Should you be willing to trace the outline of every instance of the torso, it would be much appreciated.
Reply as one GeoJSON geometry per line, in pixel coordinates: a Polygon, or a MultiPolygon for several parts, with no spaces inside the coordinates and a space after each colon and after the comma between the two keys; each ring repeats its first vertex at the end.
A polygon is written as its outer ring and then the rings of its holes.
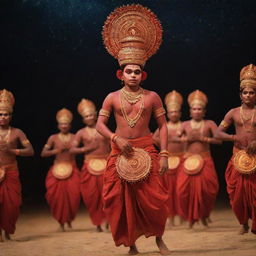
{"type": "Polygon", "coordinates": [[[94,143],[94,145],[97,145],[96,149],[91,152],[88,154],[86,154],[86,156],[95,155],[103,156],[104,155],[108,155],[110,152],[110,141],[97,132],[95,128],[85,127],[79,131],[80,135],[81,136],[83,145],[85,145],[89,143],[94,143]]]}
{"type": "Polygon", "coordinates": [[[16,163],[16,155],[13,154],[5,151],[4,149],[6,146],[12,149],[16,149],[17,148],[20,141],[20,138],[23,133],[22,134],[21,130],[16,128],[10,127],[10,131],[9,135],[7,134],[3,135],[5,136],[0,136],[0,162],[0,166],[7,165],[11,164],[16,163]],[[3,150],[1,150],[2,147],[3,150]]]}
{"type": "Polygon", "coordinates": [[[240,116],[240,107],[239,107],[232,110],[233,111],[233,115],[232,115],[236,131],[236,135],[240,138],[242,138],[242,140],[240,140],[240,144],[235,143],[235,146],[241,149],[242,149],[246,148],[250,141],[256,140],[256,116],[252,119],[242,121],[241,117],[240,116]]]}
{"type": "MultiPolygon", "coordinates": [[[[150,134],[149,123],[152,114],[153,108],[154,94],[150,91],[144,89],[144,105],[142,113],[139,119],[134,127],[129,127],[126,120],[124,119],[121,108],[120,99],[120,90],[112,93],[112,100],[115,118],[117,125],[116,134],[128,139],[142,137],[150,134]]],[[[124,105],[126,112],[128,116],[133,117],[138,113],[142,105],[142,99],[140,101],[132,105],[126,101],[124,101],[124,105]]]]}
{"type": "MultiPolygon", "coordinates": [[[[187,121],[186,120],[183,124],[183,128],[185,133],[187,136],[191,133],[199,133],[203,136],[208,137],[212,137],[213,135],[211,129],[211,120],[203,120],[202,125],[196,129],[191,127],[191,120],[187,121]]],[[[193,142],[189,142],[187,143],[186,152],[193,153],[201,153],[207,151],[209,151],[209,143],[199,141],[195,141],[193,142]]]]}
{"type": "Polygon", "coordinates": [[[69,150],[71,146],[72,141],[74,138],[74,134],[70,133],[68,135],[64,136],[61,134],[60,133],[52,135],[53,148],[56,149],[68,148],[67,149],[67,151],[62,152],[56,155],[55,158],[55,163],[60,162],[68,162],[76,164],[75,163],[75,156],[69,152],[69,150]]]}
{"type": "Polygon", "coordinates": [[[182,143],[172,142],[171,139],[173,137],[179,136],[181,132],[182,126],[181,128],[182,124],[183,123],[179,122],[174,124],[169,121],[167,124],[168,134],[168,151],[171,153],[179,153],[184,151],[184,143],[182,143]]]}

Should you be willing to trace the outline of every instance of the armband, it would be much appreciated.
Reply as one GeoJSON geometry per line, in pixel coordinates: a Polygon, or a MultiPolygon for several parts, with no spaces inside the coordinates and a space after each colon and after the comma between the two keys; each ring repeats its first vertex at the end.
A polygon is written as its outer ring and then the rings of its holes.
{"type": "Polygon", "coordinates": [[[164,108],[163,107],[159,107],[161,108],[156,109],[154,113],[156,119],[157,118],[161,116],[166,114],[166,112],[164,108]]]}
{"type": "Polygon", "coordinates": [[[230,125],[224,120],[222,120],[220,124],[220,126],[224,127],[222,128],[226,128],[230,125]]]}
{"type": "Polygon", "coordinates": [[[110,117],[110,112],[104,109],[101,109],[99,112],[99,116],[104,116],[108,118],[110,117]]]}

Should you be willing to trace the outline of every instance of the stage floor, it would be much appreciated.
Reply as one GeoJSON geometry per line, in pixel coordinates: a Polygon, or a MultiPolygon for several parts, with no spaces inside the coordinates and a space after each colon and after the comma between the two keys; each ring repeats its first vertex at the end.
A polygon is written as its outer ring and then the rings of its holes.
{"type": "MultiPolygon", "coordinates": [[[[18,221],[16,228],[16,233],[12,236],[13,240],[8,242],[0,243],[0,256],[100,256],[116,256],[127,255],[128,248],[122,247],[115,247],[112,238],[111,233],[105,231],[101,233],[97,233],[95,228],[91,223],[85,209],[80,209],[79,213],[73,224],[73,231],[57,232],[58,224],[50,215],[47,209],[38,207],[40,209],[27,210],[23,210],[18,221]]],[[[205,256],[256,256],[256,236],[251,233],[243,235],[238,235],[238,231],[240,227],[231,210],[226,207],[219,207],[212,212],[210,226],[207,230],[200,224],[196,223],[192,231],[187,229],[187,223],[170,229],[166,229],[164,236],[165,241],[171,251],[171,256],[196,256],[200,255],[205,256]]],[[[142,256],[153,256],[160,255],[155,244],[153,236],[149,238],[141,237],[137,242],[137,246],[142,256]]]]}

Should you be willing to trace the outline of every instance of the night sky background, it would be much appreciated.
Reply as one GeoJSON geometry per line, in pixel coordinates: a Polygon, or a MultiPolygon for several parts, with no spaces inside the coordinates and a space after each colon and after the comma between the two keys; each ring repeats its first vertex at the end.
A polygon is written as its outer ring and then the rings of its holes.
{"type": "MultiPolygon", "coordinates": [[[[20,174],[23,187],[23,206],[45,205],[44,192],[44,179],[53,159],[40,159],[40,152],[48,137],[57,132],[55,114],[61,108],[66,107],[74,113],[73,132],[83,127],[81,118],[77,112],[77,105],[82,98],[88,98],[95,102],[98,110],[107,94],[120,88],[120,81],[114,76],[118,66],[117,61],[107,53],[102,43],[101,32],[105,19],[115,8],[125,4],[139,3],[151,9],[159,18],[163,27],[163,42],[158,52],[147,62],[145,69],[148,73],[148,78],[144,84],[145,88],[156,91],[162,98],[171,90],[175,89],[184,95],[183,115],[182,119],[186,121],[189,117],[186,99],[191,90],[199,89],[206,93],[209,99],[206,118],[211,119],[219,123],[228,110],[239,105],[239,73],[242,67],[251,63],[256,64],[256,0],[151,0],[133,1],[111,0],[0,0],[0,89],[5,88],[13,92],[16,100],[12,125],[21,129],[27,134],[35,150],[35,157],[19,158],[20,174]]],[[[224,178],[225,167],[231,154],[232,144],[225,143],[221,146],[213,146],[213,153],[221,186],[218,198],[225,201],[227,197],[224,178]]],[[[155,123],[151,124],[152,132],[156,127],[155,123]]]]}

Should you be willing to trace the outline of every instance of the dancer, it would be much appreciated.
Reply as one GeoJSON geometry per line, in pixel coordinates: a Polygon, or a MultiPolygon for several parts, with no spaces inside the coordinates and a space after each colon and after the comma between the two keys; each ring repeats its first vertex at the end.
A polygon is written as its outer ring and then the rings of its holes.
{"type": "Polygon", "coordinates": [[[255,130],[256,124],[255,116],[256,92],[256,67],[252,64],[243,67],[240,73],[240,98],[242,102],[241,106],[230,110],[225,116],[216,132],[216,137],[225,141],[229,141],[234,142],[233,155],[228,164],[225,175],[230,202],[232,208],[239,222],[242,226],[238,233],[241,234],[248,233],[249,229],[248,222],[251,218],[252,222],[251,232],[256,234],[256,165],[256,134],[255,130]],[[225,132],[231,125],[235,125],[235,134],[229,134],[225,132]]]}
{"type": "Polygon", "coordinates": [[[117,73],[118,78],[122,80],[122,89],[111,93],[105,98],[98,120],[96,128],[102,135],[111,140],[112,149],[104,176],[103,196],[104,200],[104,208],[116,246],[122,245],[130,247],[129,254],[134,255],[139,253],[134,242],[142,235],[148,236],[156,236],[156,243],[162,255],[168,255],[169,251],[162,239],[168,212],[166,202],[168,198],[167,192],[163,186],[159,175],[164,173],[168,168],[167,159],[168,155],[167,146],[167,131],[165,113],[160,97],[154,92],[146,90],[141,87],[141,82],[146,78],[146,74],[142,69],[147,59],[156,52],[161,42],[162,34],[161,26],[155,15],[148,9],[140,5],[128,5],[116,9],[106,20],[103,30],[104,43],[107,49],[119,62],[121,68],[117,73]],[[153,112],[159,127],[160,141],[160,160],[158,153],[153,145],[153,141],[149,126],[149,122],[153,112]],[[113,110],[117,126],[114,134],[107,126],[108,118],[113,110]]]}
{"type": "Polygon", "coordinates": [[[13,110],[13,106],[15,101],[12,93],[4,89],[0,91],[0,242],[3,242],[5,237],[6,240],[11,240],[10,234],[14,234],[16,222],[18,218],[22,201],[21,192],[21,186],[16,158],[16,156],[32,156],[34,153],[32,146],[24,133],[19,129],[10,126],[13,110]],[[23,147],[19,149],[18,144],[23,147]],[[4,237],[3,233],[4,230],[4,237]]]}
{"type": "Polygon", "coordinates": [[[70,153],[70,149],[72,141],[74,138],[74,134],[70,133],[71,124],[73,117],[72,113],[67,109],[63,108],[57,112],[56,118],[58,123],[58,128],[61,132],[50,136],[42,151],[41,156],[46,157],[55,156],[54,164],[53,165],[48,172],[46,179],[46,198],[51,210],[53,217],[60,223],[60,231],[65,231],[65,223],[68,228],[72,228],[71,222],[73,221],[78,211],[80,199],[80,191],[79,187],[80,183],[79,174],[74,155],[70,153]]]}
{"type": "MultiPolygon", "coordinates": [[[[181,116],[181,106],[183,102],[183,99],[181,94],[174,90],[166,95],[165,99],[165,103],[167,110],[167,116],[169,120],[167,124],[168,134],[168,152],[169,150],[168,167],[169,169],[163,179],[165,184],[168,189],[169,195],[168,205],[169,211],[169,225],[170,227],[174,226],[174,217],[179,214],[180,218],[180,222],[182,223],[182,219],[180,215],[179,208],[179,203],[177,198],[176,187],[177,178],[178,172],[182,164],[182,159],[184,152],[184,143],[180,141],[177,141],[176,137],[181,135],[181,131],[182,123],[180,120],[181,116]]],[[[153,137],[154,141],[158,147],[159,144],[159,129],[157,129],[153,137]]]]}
{"type": "MultiPolygon", "coordinates": [[[[83,120],[86,126],[78,131],[76,135],[75,139],[72,145],[71,152],[75,154],[84,154],[84,162],[83,166],[81,170],[81,192],[83,201],[87,208],[91,219],[93,224],[98,227],[97,228],[98,233],[103,231],[101,226],[105,219],[105,214],[103,210],[102,194],[103,182],[103,174],[105,170],[106,166],[106,160],[110,152],[110,140],[104,137],[96,131],[95,127],[97,119],[97,113],[96,108],[93,102],[87,99],[82,99],[78,106],[78,111],[83,118],[83,120]]],[[[105,227],[108,227],[107,223],[105,227]]]]}
{"type": "Polygon", "coordinates": [[[213,120],[204,120],[205,111],[206,111],[205,107],[208,101],[207,97],[203,92],[196,90],[189,95],[188,100],[190,107],[191,120],[183,122],[182,127],[182,133],[179,140],[185,142],[186,142],[186,152],[184,156],[184,160],[182,169],[179,173],[177,179],[177,192],[179,204],[182,216],[189,221],[189,228],[192,228],[195,222],[201,219],[202,224],[206,227],[208,226],[207,220],[214,205],[219,187],[218,180],[213,160],[210,151],[210,144],[218,144],[222,142],[212,137],[217,128],[217,126],[213,120]]]}

